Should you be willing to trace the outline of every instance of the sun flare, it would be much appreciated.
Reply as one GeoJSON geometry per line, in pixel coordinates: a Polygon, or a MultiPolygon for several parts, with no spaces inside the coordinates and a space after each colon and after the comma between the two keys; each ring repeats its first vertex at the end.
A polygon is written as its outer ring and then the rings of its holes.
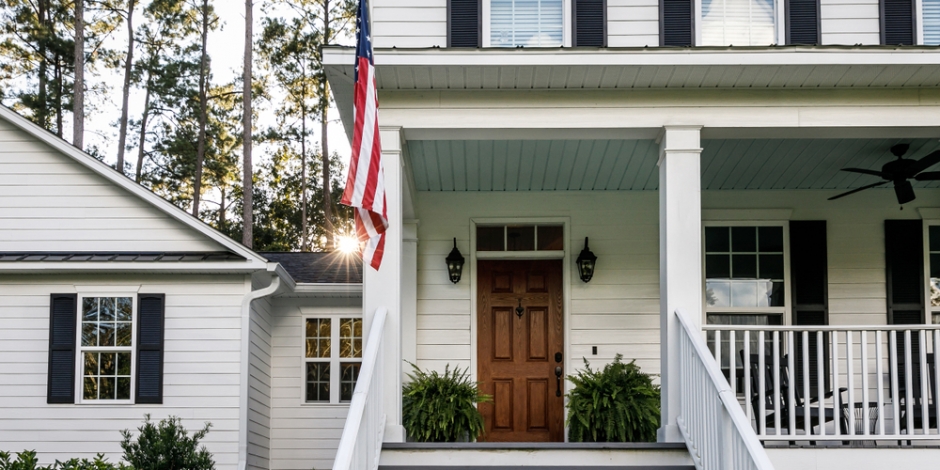
{"type": "Polygon", "coordinates": [[[340,251],[347,254],[358,252],[360,248],[358,240],[354,237],[348,236],[340,236],[337,240],[337,246],[340,251]]]}

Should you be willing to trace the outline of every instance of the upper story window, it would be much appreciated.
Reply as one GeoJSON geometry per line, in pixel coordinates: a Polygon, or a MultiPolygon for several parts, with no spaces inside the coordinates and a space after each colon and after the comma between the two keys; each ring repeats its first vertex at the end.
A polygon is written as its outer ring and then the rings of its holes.
{"type": "Polygon", "coordinates": [[[533,47],[555,47],[562,46],[564,42],[564,27],[563,0],[490,0],[489,6],[490,20],[490,46],[495,47],[514,47],[518,46],[533,47]]]}
{"type": "Polygon", "coordinates": [[[83,401],[130,400],[132,396],[134,311],[134,302],[132,297],[81,297],[80,302],[80,341],[79,348],[82,374],[81,385],[83,401]]]}
{"type": "Polygon", "coordinates": [[[932,315],[932,324],[940,324],[940,225],[928,226],[929,274],[929,310],[932,315]]]}
{"type": "Polygon", "coordinates": [[[923,45],[940,45],[940,0],[921,0],[922,7],[923,45]]]}
{"type": "Polygon", "coordinates": [[[305,319],[304,340],[305,346],[304,363],[305,401],[309,403],[336,403],[351,401],[361,366],[363,349],[362,317],[329,316],[305,319]]]}
{"type": "Polygon", "coordinates": [[[776,34],[777,28],[775,0],[703,0],[701,6],[701,45],[708,46],[726,46],[730,45],[739,46],[768,45],[777,43],[776,34]]]}

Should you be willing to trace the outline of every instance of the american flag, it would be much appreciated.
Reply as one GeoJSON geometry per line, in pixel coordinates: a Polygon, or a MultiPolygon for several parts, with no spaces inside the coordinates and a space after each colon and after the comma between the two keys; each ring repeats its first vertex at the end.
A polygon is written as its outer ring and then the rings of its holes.
{"type": "Polygon", "coordinates": [[[378,270],[381,264],[385,243],[385,232],[388,226],[384,180],[384,171],[381,159],[381,147],[377,117],[378,105],[374,73],[373,53],[369,28],[367,0],[360,0],[357,15],[357,44],[354,98],[354,127],[351,158],[347,181],[341,203],[355,208],[355,222],[357,238],[365,245],[362,251],[363,261],[378,270]]]}

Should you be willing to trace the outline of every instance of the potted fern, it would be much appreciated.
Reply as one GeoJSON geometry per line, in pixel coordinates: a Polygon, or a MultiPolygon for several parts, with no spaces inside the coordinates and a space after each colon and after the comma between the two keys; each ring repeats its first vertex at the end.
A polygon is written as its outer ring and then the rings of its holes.
{"type": "Polygon", "coordinates": [[[458,367],[451,371],[448,364],[442,375],[436,371],[424,372],[414,364],[410,363],[414,372],[408,375],[410,380],[403,388],[403,424],[410,439],[419,442],[444,442],[475,441],[484,432],[484,421],[476,405],[480,403],[490,401],[491,397],[480,393],[477,383],[471,381],[465,368],[462,372],[458,367]]]}
{"type": "Polygon", "coordinates": [[[654,442],[660,422],[660,388],[653,383],[651,375],[642,372],[635,362],[623,363],[621,354],[617,354],[613,362],[598,370],[591,369],[589,362],[585,359],[585,369],[567,377],[575,386],[568,395],[568,410],[567,423],[570,442],[654,442]]]}

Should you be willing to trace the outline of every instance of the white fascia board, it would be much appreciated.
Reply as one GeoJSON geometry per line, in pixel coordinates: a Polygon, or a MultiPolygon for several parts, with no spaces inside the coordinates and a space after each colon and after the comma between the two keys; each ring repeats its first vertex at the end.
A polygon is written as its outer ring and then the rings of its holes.
{"type": "MultiPolygon", "coordinates": [[[[713,48],[701,47],[692,49],[642,48],[587,50],[558,48],[548,49],[505,49],[501,48],[483,49],[376,49],[374,59],[376,66],[543,66],[547,65],[572,66],[642,66],[647,65],[720,66],[791,65],[934,65],[940,62],[940,48],[906,46],[902,48],[877,46],[865,47],[790,47],[713,48]]],[[[355,49],[334,46],[324,48],[324,66],[354,66],[355,49]]]]}
{"type": "Polygon", "coordinates": [[[209,272],[220,272],[236,274],[241,273],[250,273],[266,269],[266,263],[241,263],[237,261],[221,262],[119,262],[18,262],[14,261],[0,263],[0,273],[8,272],[27,273],[45,273],[94,272],[138,272],[171,273],[184,272],[188,273],[209,272]]]}
{"type": "MultiPolygon", "coordinates": [[[[0,105],[0,117],[15,126],[109,181],[152,205],[174,219],[193,229],[235,253],[246,258],[248,264],[238,268],[265,269],[267,260],[212,228],[200,220],[160,197],[98,160],[4,106],[0,105]]],[[[75,270],[76,266],[70,263],[62,263],[63,266],[68,266],[68,270],[75,270]]],[[[42,266],[48,266],[56,263],[43,263],[42,266]]],[[[82,266],[87,266],[95,263],[83,263],[82,266]]],[[[209,263],[202,263],[208,269],[209,263]]]]}
{"type": "Polygon", "coordinates": [[[296,294],[327,295],[362,296],[362,284],[330,283],[320,283],[316,284],[310,283],[302,283],[295,286],[291,291],[296,294]]]}

